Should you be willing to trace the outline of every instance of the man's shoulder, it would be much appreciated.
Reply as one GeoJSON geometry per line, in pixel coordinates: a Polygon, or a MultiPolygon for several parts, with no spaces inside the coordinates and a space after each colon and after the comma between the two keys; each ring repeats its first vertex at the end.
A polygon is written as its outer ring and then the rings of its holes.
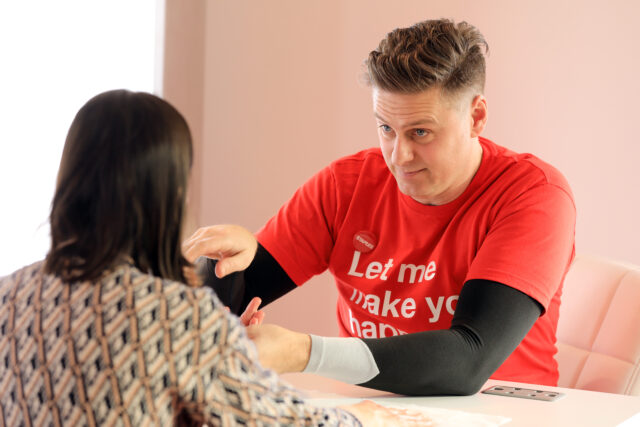
{"type": "Polygon", "coordinates": [[[329,168],[334,175],[339,176],[360,175],[363,171],[367,171],[369,173],[376,171],[384,172],[388,171],[382,154],[379,148],[375,147],[362,150],[352,154],[344,156],[333,161],[329,166],[329,168]]]}
{"type": "Polygon", "coordinates": [[[544,180],[549,184],[562,188],[568,191],[570,190],[570,186],[566,178],[559,169],[539,158],[535,156],[531,155],[526,160],[531,167],[538,171],[544,176],[544,180]]]}
{"type": "Polygon", "coordinates": [[[379,148],[370,148],[336,159],[324,168],[305,184],[303,192],[317,195],[317,191],[322,191],[326,195],[337,198],[348,203],[356,193],[365,192],[379,192],[392,176],[389,171],[379,148]]]}
{"type": "Polygon", "coordinates": [[[526,182],[530,185],[548,184],[559,187],[570,193],[570,187],[565,177],[556,167],[535,155],[527,152],[520,153],[495,143],[485,138],[481,138],[483,149],[488,150],[495,169],[499,171],[504,179],[508,176],[521,182],[526,182]]]}

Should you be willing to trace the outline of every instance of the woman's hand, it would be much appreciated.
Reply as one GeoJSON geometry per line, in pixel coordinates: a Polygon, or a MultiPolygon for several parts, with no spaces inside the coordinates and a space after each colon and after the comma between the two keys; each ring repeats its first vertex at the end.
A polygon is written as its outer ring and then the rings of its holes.
{"type": "Polygon", "coordinates": [[[215,269],[216,277],[221,278],[230,273],[246,269],[254,259],[258,244],[256,238],[249,230],[237,225],[214,225],[198,229],[182,246],[184,256],[189,262],[194,263],[196,259],[202,256],[218,260],[215,269]]]}
{"type": "Polygon", "coordinates": [[[264,367],[274,370],[278,373],[301,372],[306,366],[309,360],[311,345],[311,337],[307,334],[295,332],[272,324],[254,325],[247,328],[248,336],[255,344],[258,351],[259,360],[264,367]]]}

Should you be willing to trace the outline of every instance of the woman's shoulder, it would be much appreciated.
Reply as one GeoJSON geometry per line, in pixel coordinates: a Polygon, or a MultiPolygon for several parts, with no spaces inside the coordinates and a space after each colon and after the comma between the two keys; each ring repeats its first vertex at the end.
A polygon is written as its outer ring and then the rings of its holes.
{"type": "Polygon", "coordinates": [[[41,260],[23,267],[5,276],[0,276],[0,301],[3,301],[2,297],[6,294],[12,292],[17,292],[16,288],[21,288],[27,286],[36,279],[40,278],[43,274],[43,268],[44,262],[41,260]]]}
{"type": "Polygon", "coordinates": [[[175,280],[159,277],[142,271],[130,264],[124,264],[113,271],[113,273],[104,277],[102,283],[106,290],[116,287],[123,287],[133,293],[133,295],[138,300],[144,297],[160,297],[172,301],[175,299],[183,301],[197,301],[210,303],[217,307],[222,305],[212,289],[202,286],[194,286],[175,280]]]}
{"type": "Polygon", "coordinates": [[[145,310],[151,305],[159,307],[158,317],[168,319],[184,318],[188,312],[191,317],[196,316],[203,321],[212,316],[218,317],[217,313],[226,313],[224,306],[212,289],[205,286],[193,286],[174,280],[159,277],[146,273],[131,265],[126,265],[116,270],[110,277],[106,277],[103,286],[103,295],[109,295],[111,291],[119,289],[125,292],[126,297],[135,300],[136,311],[145,310]]]}

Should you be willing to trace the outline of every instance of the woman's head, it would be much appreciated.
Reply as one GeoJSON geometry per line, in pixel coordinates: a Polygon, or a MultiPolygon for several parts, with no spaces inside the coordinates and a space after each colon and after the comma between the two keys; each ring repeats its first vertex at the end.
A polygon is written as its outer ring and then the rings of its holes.
{"type": "Polygon", "coordinates": [[[138,268],[149,273],[176,280],[184,280],[182,269],[187,263],[181,252],[181,228],[184,211],[188,177],[192,160],[192,146],[190,133],[185,120],[177,110],[163,99],[147,93],[116,90],[99,94],[87,102],[77,114],[69,130],[63,152],[50,216],[52,244],[46,260],[46,271],[62,276],[65,280],[84,280],[96,278],[115,263],[129,256],[138,268]]]}

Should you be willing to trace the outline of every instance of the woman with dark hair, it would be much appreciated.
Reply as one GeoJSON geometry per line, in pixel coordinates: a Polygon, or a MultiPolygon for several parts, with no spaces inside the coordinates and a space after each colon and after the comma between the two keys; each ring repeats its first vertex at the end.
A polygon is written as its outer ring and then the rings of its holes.
{"type": "Polygon", "coordinates": [[[50,217],[52,244],[46,259],[21,269],[0,281],[0,425],[166,425],[190,422],[220,425],[337,425],[419,422],[423,419],[407,420],[407,414],[366,402],[343,408],[317,408],[304,402],[295,391],[259,365],[256,352],[238,318],[228,313],[211,289],[186,285],[185,268],[192,268],[181,253],[181,232],[188,178],[193,155],[189,128],[180,113],[164,100],[150,94],[117,90],[100,94],[86,103],[78,112],[70,128],[64,148],[50,217]]]}

